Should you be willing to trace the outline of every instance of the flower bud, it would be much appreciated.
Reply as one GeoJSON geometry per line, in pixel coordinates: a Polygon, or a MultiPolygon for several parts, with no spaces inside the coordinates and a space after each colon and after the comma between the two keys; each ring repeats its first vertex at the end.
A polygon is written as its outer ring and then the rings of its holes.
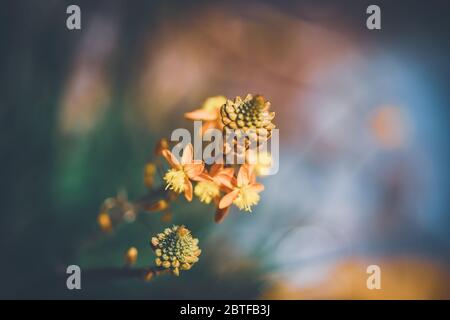
{"type": "Polygon", "coordinates": [[[138,251],[135,247],[131,247],[126,251],[125,255],[125,259],[126,265],[130,266],[135,264],[137,260],[138,256],[138,251]]]}
{"type": "Polygon", "coordinates": [[[154,177],[156,172],[156,168],[155,164],[151,163],[147,163],[145,166],[144,173],[144,183],[146,187],[150,189],[153,186],[154,182],[154,177]]]}
{"type": "Polygon", "coordinates": [[[178,276],[181,270],[188,270],[199,260],[198,256],[202,253],[198,246],[198,239],[193,238],[190,231],[184,226],[175,226],[165,229],[164,232],[159,234],[151,239],[151,244],[157,256],[154,263],[158,266],[161,266],[171,271],[174,275],[178,276]]]}
{"type": "Polygon", "coordinates": [[[102,212],[98,215],[97,220],[97,221],[100,227],[103,232],[111,232],[112,230],[112,223],[111,218],[108,213],[104,212],[102,212]]]}
{"type": "Polygon", "coordinates": [[[167,209],[169,205],[167,201],[163,199],[162,199],[150,205],[146,206],[145,205],[145,210],[149,212],[155,212],[162,211],[167,209]]]}

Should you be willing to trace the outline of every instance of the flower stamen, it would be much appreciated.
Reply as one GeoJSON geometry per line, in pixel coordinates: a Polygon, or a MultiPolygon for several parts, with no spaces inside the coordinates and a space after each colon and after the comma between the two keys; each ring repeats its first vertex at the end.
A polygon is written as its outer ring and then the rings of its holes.
{"type": "Polygon", "coordinates": [[[252,212],[251,207],[259,202],[260,198],[259,193],[254,190],[248,186],[241,186],[243,187],[239,187],[239,193],[235,200],[233,202],[240,210],[244,210],[248,212],[252,212]]]}
{"type": "Polygon", "coordinates": [[[166,181],[167,185],[165,189],[167,190],[168,189],[172,190],[177,193],[181,193],[184,192],[185,188],[186,175],[184,171],[180,169],[170,169],[165,175],[163,179],[166,181]]]}
{"type": "Polygon", "coordinates": [[[220,195],[220,192],[219,187],[215,182],[211,181],[201,181],[195,186],[194,193],[200,200],[202,202],[207,204],[211,203],[212,200],[220,195]]]}

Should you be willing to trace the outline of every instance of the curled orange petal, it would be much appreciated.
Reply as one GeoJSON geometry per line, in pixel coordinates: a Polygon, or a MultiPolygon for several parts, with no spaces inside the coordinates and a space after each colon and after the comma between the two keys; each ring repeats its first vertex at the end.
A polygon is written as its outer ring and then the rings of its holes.
{"type": "Polygon", "coordinates": [[[214,179],[205,171],[192,178],[193,181],[199,181],[197,182],[204,181],[214,181],[214,179]]]}
{"type": "Polygon", "coordinates": [[[264,189],[264,185],[260,183],[254,183],[250,185],[249,188],[254,191],[260,193],[258,192],[262,192],[264,189]]]}
{"type": "Polygon", "coordinates": [[[256,173],[254,169],[254,165],[249,165],[249,182],[250,184],[254,184],[256,181],[256,173]]]}
{"type": "Polygon", "coordinates": [[[209,171],[209,173],[212,177],[213,176],[217,174],[222,170],[223,166],[223,164],[219,163],[214,163],[211,167],[209,171]]]}
{"type": "Polygon", "coordinates": [[[227,207],[231,206],[231,205],[238,195],[239,194],[239,190],[237,189],[235,190],[234,190],[222,197],[222,198],[219,203],[219,209],[223,209],[227,207]]]}
{"type": "Polygon", "coordinates": [[[167,160],[171,167],[176,169],[180,169],[181,167],[180,163],[174,155],[168,149],[164,149],[161,153],[163,157],[167,160]]]}
{"type": "Polygon", "coordinates": [[[204,163],[201,161],[197,161],[199,162],[190,163],[183,165],[184,172],[185,172],[187,176],[191,179],[196,179],[204,170],[204,163]]]}
{"type": "Polygon", "coordinates": [[[234,185],[233,184],[233,178],[225,175],[217,175],[213,177],[214,182],[220,186],[221,185],[226,187],[232,189],[234,185]]]}
{"type": "Polygon", "coordinates": [[[193,195],[193,188],[192,183],[188,180],[190,179],[186,179],[185,185],[185,189],[184,194],[187,201],[192,201],[193,195]]]}
{"type": "Polygon", "coordinates": [[[197,109],[193,111],[185,113],[184,115],[186,119],[193,120],[213,121],[217,119],[219,114],[215,111],[210,111],[202,109],[197,109]]]}
{"type": "Polygon", "coordinates": [[[239,170],[237,178],[237,182],[238,186],[242,186],[247,185],[250,183],[251,173],[251,166],[247,164],[243,164],[239,170]]]}
{"type": "Polygon", "coordinates": [[[215,216],[215,222],[217,223],[221,223],[225,218],[228,215],[229,211],[229,207],[228,207],[221,209],[217,209],[215,216]]]}
{"type": "Polygon", "coordinates": [[[191,143],[190,143],[184,148],[183,153],[181,160],[181,164],[183,165],[191,163],[193,160],[193,147],[191,143]]]}
{"type": "Polygon", "coordinates": [[[234,168],[225,168],[223,169],[217,174],[223,176],[230,177],[230,178],[234,176],[234,168]]]}

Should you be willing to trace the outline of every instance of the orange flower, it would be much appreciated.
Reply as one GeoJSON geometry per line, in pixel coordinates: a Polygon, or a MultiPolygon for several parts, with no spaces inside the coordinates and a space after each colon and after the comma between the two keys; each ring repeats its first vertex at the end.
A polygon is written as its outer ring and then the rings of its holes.
{"type": "Polygon", "coordinates": [[[226,98],[223,96],[215,96],[207,99],[205,101],[201,107],[191,112],[185,113],[185,118],[192,120],[198,120],[203,121],[201,132],[203,135],[208,129],[212,129],[214,128],[222,130],[223,126],[222,122],[220,119],[220,107],[226,103],[226,98]]]}
{"type": "Polygon", "coordinates": [[[193,160],[193,148],[192,144],[188,144],[184,149],[181,161],[178,161],[177,159],[168,149],[162,150],[162,154],[166,160],[167,160],[171,167],[165,175],[163,179],[165,180],[167,184],[166,189],[170,189],[177,193],[184,193],[185,197],[188,201],[191,201],[193,196],[193,187],[190,180],[197,181],[203,181],[209,177],[204,172],[204,165],[203,161],[193,160]]]}
{"type": "Polygon", "coordinates": [[[209,204],[213,199],[217,204],[220,196],[220,190],[227,191],[232,187],[231,179],[233,179],[234,169],[232,168],[224,168],[222,164],[212,164],[208,177],[205,180],[200,182],[195,186],[194,193],[200,200],[202,202],[209,204]]]}
{"type": "Polygon", "coordinates": [[[247,164],[241,166],[236,179],[231,180],[233,185],[230,191],[220,200],[218,208],[219,210],[216,214],[216,220],[222,221],[228,212],[226,210],[234,203],[240,210],[244,210],[251,213],[251,207],[259,202],[260,198],[259,193],[264,190],[264,186],[261,184],[256,182],[256,177],[253,170],[253,167],[247,164]]]}

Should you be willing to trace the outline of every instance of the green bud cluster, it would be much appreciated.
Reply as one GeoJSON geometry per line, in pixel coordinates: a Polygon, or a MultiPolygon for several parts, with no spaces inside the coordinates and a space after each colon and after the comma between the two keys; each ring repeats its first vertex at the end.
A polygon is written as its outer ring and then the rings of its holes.
{"type": "Polygon", "coordinates": [[[157,257],[155,260],[156,266],[161,266],[172,271],[172,273],[178,276],[181,270],[189,270],[199,259],[201,252],[198,246],[198,239],[192,237],[191,232],[184,226],[177,226],[175,225],[170,228],[167,228],[162,232],[151,238],[151,245],[157,257]]]}

